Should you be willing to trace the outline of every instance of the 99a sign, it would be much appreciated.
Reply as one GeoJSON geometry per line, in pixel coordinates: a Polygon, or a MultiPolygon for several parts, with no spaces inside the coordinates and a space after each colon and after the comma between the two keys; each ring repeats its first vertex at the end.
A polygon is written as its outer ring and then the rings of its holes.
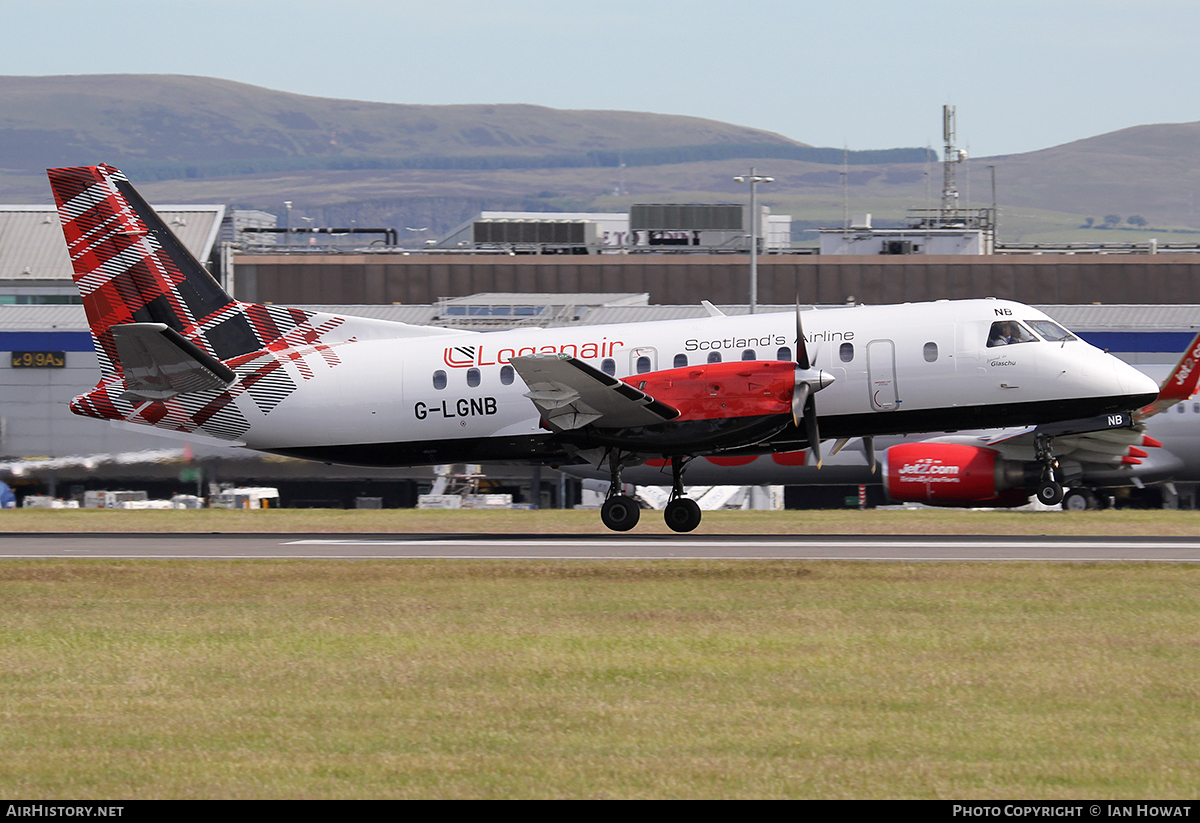
{"type": "Polygon", "coordinates": [[[11,368],[65,368],[65,352],[59,351],[15,352],[11,352],[11,368]]]}

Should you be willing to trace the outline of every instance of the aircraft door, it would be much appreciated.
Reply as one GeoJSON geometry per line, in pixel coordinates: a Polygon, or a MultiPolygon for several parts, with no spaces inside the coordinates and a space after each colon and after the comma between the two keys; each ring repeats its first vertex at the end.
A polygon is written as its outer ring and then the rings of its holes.
{"type": "Polygon", "coordinates": [[[985,375],[981,359],[987,338],[990,321],[972,321],[968,322],[956,322],[955,327],[955,372],[962,377],[981,377],[985,375]]]}
{"type": "Polygon", "coordinates": [[[897,409],[901,402],[899,395],[896,376],[895,345],[893,341],[888,339],[878,339],[867,343],[867,362],[868,384],[871,406],[875,411],[889,411],[897,409]]]}
{"type": "Polygon", "coordinates": [[[655,348],[651,347],[638,347],[630,351],[629,372],[632,376],[658,370],[657,359],[657,352],[655,348]]]}

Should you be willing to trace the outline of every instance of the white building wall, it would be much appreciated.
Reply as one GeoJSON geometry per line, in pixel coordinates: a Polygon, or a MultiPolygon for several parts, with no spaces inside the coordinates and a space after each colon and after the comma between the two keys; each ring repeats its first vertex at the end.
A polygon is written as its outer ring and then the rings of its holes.
{"type": "Polygon", "coordinates": [[[909,242],[913,244],[913,254],[928,255],[984,255],[983,231],[970,229],[926,231],[922,230],[882,229],[821,230],[820,241],[820,255],[878,255],[883,253],[885,243],[892,241],[909,242]]]}
{"type": "Polygon", "coordinates": [[[67,404],[72,398],[93,388],[101,376],[95,352],[73,352],[67,351],[65,368],[12,368],[10,353],[0,353],[0,457],[59,457],[179,447],[180,443],[160,437],[117,429],[105,421],[78,416],[70,412],[67,404]]]}

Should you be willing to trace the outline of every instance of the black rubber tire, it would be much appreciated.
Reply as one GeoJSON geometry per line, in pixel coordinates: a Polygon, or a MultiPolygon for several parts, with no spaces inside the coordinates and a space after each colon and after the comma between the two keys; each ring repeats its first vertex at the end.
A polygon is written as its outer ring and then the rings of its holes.
{"type": "Polygon", "coordinates": [[[1064,511],[1077,511],[1094,510],[1100,508],[1100,503],[1096,496],[1091,490],[1084,488],[1074,488],[1065,494],[1062,503],[1064,511]]]}
{"type": "Polygon", "coordinates": [[[690,532],[697,528],[701,521],[702,513],[697,503],[689,498],[678,498],[668,504],[664,512],[664,519],[669,528],[678,533],[690,532]]]}
{"type": "Polygon", "coordinates": [[[1063,499],[1064,495],[1063,487],[1058,482],[1048,482],[1041,485],[1037,490],[1037,498],[1043,505],[1052,506],[1061,503],[1063,499]]]}
{"type": "Polygon", "coordinates": [[[606,527],[614,531],[629,531],[637,525],[640,517],[640,509],[637,503],[632,497],[624,495],[617,495],[607,499],[601,507],[601,519],[606,527]]]}

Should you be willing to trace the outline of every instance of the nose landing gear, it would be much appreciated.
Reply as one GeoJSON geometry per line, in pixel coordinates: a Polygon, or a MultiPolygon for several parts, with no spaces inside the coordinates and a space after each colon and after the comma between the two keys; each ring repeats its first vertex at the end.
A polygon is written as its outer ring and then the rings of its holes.
{"type": "Polygon", "coordinates": [[[1051,437],[1043,435],[1035,439],[1036,460],[1042,465],[1042,473],[1040,482],[1036,492],[1037,499],[1042,503],[1049,506],[1056,505],[1063,501],[1064,490],[1059,478],[1059,462],[1053,453],[1053,441],[1051,437]]]}

